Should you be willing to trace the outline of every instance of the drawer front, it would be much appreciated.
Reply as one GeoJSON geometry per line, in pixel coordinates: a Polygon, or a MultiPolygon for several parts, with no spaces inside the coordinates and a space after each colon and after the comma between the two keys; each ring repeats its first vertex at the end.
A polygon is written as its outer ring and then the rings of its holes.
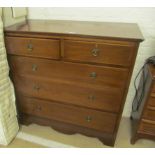
{"type": "Polygon", "coordinates": [[[68,103],[85,107],[89,107],[94,109],[98,109],[107,111],[118,112],[120,108],[122,98],[123,94],[120,88],[112,88],[104,86],[103,87],[86,84],[82,84],[75,82],[71,82],[58,80],[54,80],[42,78],[27,77],[21,76],[14,76],[14,84],[17,92],[19,92],[27,96],[40,98],[41,99],[53,100],[56,101],[68,103]]]}
{"type": "Polygon", "coordinates": [[[44,118],[51,119],[68,123],[93,129],[109,133],[113,133],[115,126],[116,119],[116,115],[111,113],[102,112],[94,110],[89,110],[84,108],[76,107],[68,105],[64,105],[59,103],[46,101],[37,99],[27,98],[20,95],[19,94],[20,97],[18,99],[19,107],[21,112],[24,113],[37,116],[44,118]]]}
{"type": "Polygon", "coordinates": [[[155,135],[155,121],[151,121],[142,119],[142,121],[140,125],[139,132],[145,133],[153,135],[155,135]]]}
{"type": "Polygon", "coordinates": [[[14,56],[10,56],[9,58],[10,68],[11,66],[11,71],[19,75],[30,75],[38,77],[46,77],[54,79],[60,79],[68,81],[73,81],[92,84],[92,85],[96,85],[114,87],[124,88],[125,87],[128,76],[128,71],[127,69],[119,68],[107,67],[91,65],[74,63],[70,63],[59,61],[55,61],[40,59],[24,57],[14,56]]]}
{"type": "Polygon", "coordinates": [[[147,103],[148,107],[152,107],[155,108],[155,98],[153,97],[149,97],[148,104],[147,103]]]}
{"type": "Polygon", "coordinates": [[[143,116],[145,118],[151,120],[155,120],[155,107],[148,106],[147,109],[145,109],[143,116]]]}
{"type": "Polygon", "coordinates": [[[41,39],[31,38],[13,37],[5,37],[7,53],[17,55],[29,56],[38,57],[54,59],[59,59],[60,57],[60,44],[59,40],[49,39],[41,39]]]}
{"type": "Polygon", "coordinates": [[[112,42],[106,43],[101,43],[89,42],[75,41],[68,40],[64,41],[64,59],[74,61],[87,62],[100,63],[113,65],[130,66],[132,62],[134,54],[134,52],[133,45],[123,45],[116,43],[110,43],[112,42]]]}
{"type": "MultiPolygon", "coordinates": [[[[155,81],[153,81],[152,91],[151,92],[153,97],[155,97],[155,81]]],[[[154,105],[155,105],[155,104],[154,103],[154,105]]]]}

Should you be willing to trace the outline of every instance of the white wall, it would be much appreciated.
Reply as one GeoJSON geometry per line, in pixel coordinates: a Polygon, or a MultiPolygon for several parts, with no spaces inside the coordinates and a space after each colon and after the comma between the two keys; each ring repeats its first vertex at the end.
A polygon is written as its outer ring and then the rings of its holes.
{"type": "Polygon", "coordinates": [[[134,96],[133,80],[138,70],[142,65],[145,59],[149,57],[150,56],[155,55],[155,8],[29,8],[29,18],[32,19],[55,19],[72,20],[76,20],[97,21],[102,21],[121,22],[125,22],[138,23],[139,26],[144,36],[145,40],[140,46],[135,66],[127,98],[123,114],[125,116],[130,116],[131,108],[132,101],[134,96]]]}

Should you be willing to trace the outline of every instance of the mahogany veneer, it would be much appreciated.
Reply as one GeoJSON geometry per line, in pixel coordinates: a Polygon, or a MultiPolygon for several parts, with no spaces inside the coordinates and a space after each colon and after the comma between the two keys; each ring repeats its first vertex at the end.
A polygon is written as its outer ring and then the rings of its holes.
{"type": "Polygon", "coordinates": [[[114,144],[121,117],[128,89],[133,68],[139,44],[143,39],[138,27],[136,24],[114,23],[89,22],[71,21],[53,21],[31,20],[24,23],[15,25],[5,28],[5,37],[6,47],[8,55],[8,59],[11,70],[10,74],[15,87],[20,122],[24,124],[36,123],[51,126],[55,129],[68,134],[79,133],[94,137],[97,137],[105,144],[113,146],[114,144]]]}

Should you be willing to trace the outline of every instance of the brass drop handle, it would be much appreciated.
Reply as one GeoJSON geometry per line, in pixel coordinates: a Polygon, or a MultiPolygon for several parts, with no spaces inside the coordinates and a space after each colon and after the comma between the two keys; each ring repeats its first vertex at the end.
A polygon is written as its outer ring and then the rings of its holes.
{"type": "Polygon", "coordinates": [[[86,116],[86,120],[87,122],[91,122],[92,121],[92,117],[90,116],[86,116]]]}
{"type": "Polygon", "coordinates": [[[38,65],[34,64],[32,66],[32,71],[36,71],[38,67],[36,66],[38,65]]]}
{"type": "Polygon", "coordinates": [[[99,49],[97,48],[95,48],[91,50],[91,52],[92,56],[97,57],[99,54],[99,49]]]}
{"type": "Polygon", "coordinates": [[[96,78],[97,76],[96,72],[91,72],[90,75],[91,78],[96,78]]]}
{"type": "Polygon", "coordinates": [[[40,90],[40,86],[36,85],[34,85],[33,88],[35,90],[40,90]]]}
{"type": "Polygon", "coordinates": [[[28,43],[27,48],[27,49],[30,53],[33,49],[33,45],[30,43],[28,43]]]}
{"type": "Polygon", "coordinates": [[[89,95],[88,98],[89,100],[94,101],[96,97],[93,95],[89,95]]]}

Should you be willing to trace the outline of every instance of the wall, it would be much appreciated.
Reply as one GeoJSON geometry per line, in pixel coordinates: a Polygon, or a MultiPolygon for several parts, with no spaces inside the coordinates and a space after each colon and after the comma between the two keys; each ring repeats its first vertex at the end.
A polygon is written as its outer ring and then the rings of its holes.
{"type": "Polygon", "coordinates": [[[140,46],[138,53],[134,70],[130,86],[125,106],[123,114],[125,116],[130,116],[132,101],[135,93],[133,85],[133,81],[137,72],[142,65],[143,65],[144,60],[150,56],[155,55],[155,8],[29,8],[29,14],[28,18],[33,19],[55,19],[72,20],[76,20],[97,21],[104,21],[121,22],[125,22],[138,23],[139,26],[144,36],[145,40],[140,46]]]}
{"type": "Polygon", "coordinates": [[[18,23],[23,22],[26,20],[27,9],[23,7],[21,8],[17,8],[13,7],[15,8],[7,7],[3,7],[3,13],[2,18],[4,26],[5,27],[18,23]]]}

